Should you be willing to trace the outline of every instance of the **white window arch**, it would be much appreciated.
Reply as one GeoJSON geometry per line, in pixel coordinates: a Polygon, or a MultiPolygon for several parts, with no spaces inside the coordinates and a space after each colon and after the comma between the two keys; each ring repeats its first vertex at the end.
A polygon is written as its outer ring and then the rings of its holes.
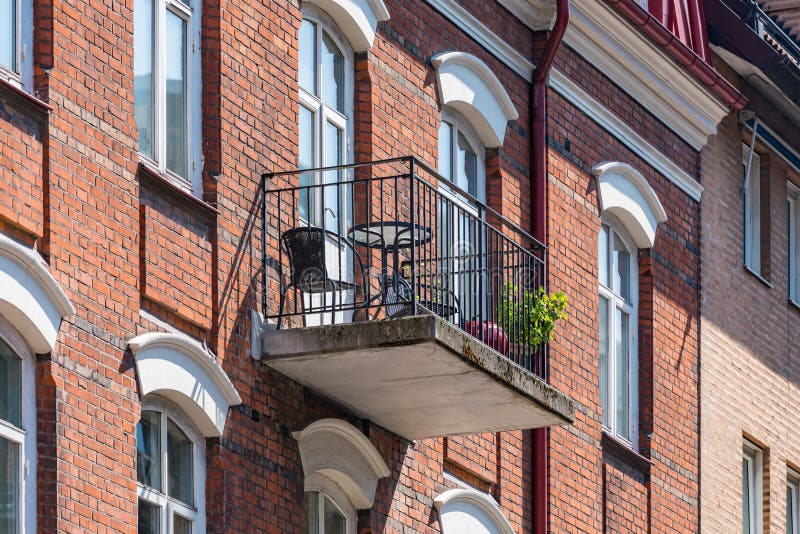
{"type": "Polygon", "coordinates": [[[637,344],[638,302],[637,249],[623,228],[611,214],[605,216],[598,238],[599,274],[599,312],[600,366],[600,392],[604,427],[615,436],[635,447],[638,428],[638,358],[637,344]]]}
{"type": "Polygon", "coordinates": [[[154,395],[144,398],[141,418],[136,428],[137,456],[138,530],[140,534],[197,534],[205,532],[205,447],[203,437],[184,414],[172,402],[154,395]]]}
{"type": "Polygon", "coordinates": [[[439,513],[443,534],[514,534],[514,530],[500,509],[496,501],[488,494],[472,489],[452,489],[446,491],[435,498],[434,503],[439,513]]]}
{"type": "MultiPolygon", "coordinates": [[[[298,81],[299,85],[299,168],[303,169],[343,165],[352,160],[353,66],[353,52],[329,17],[319,9],[305,7],[299,35],[298,81]]],[[[350,203],[346,191],[339,187],[326,187],[322,192],[317,189],[310,192],[303,190],[300,197],[300,216],[315,225],[323,226],[336,231],[347,218],[347,210],[350,203]]],[[[324,173],[303,173],[300,178],[301,186],[342,181],[342,171],[332,171],[324,173]]]]}
{"type": "Polygon", "coordinates": [[[9,323],[0,318],[0,532],[12,534],[36,532],[36,415],[35,392],[35,358],[23,340],[9,323]]]}

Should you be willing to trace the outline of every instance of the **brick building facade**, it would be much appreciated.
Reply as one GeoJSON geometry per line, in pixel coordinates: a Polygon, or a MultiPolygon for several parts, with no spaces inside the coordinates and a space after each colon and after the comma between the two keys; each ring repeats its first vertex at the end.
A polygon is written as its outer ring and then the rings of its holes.
{"type": "Polygon", "coordinates": [[[794,532],[798,526],[797,473],[800,452],[796,421],[798,391],[796,362],[800,319],[797,312],[797,219],[794,205],[800,177],[800,135],[796,94],[799,51],[792,26],[781,28],[771,21],[782,13],[768,13],[739,2],[719,2],[708,6],[709,32],[716,51],[715,64],[749,99],[744,112],[727,115],[703,152],[701,164],[705,188],[702,205],[702,228],[701,443],[701,525],[703,532],[794,532]],[[768,65],[773,57],[789,59],[785,64],[768,65]],[[781,53],[778,43],[787,43],[781,53]],[[766,55],[758,58],[754,50],[766,55]],[[748,162],[751,170],[746,181],[748,162]]]}
{"type": "Polygon", "coordinates": [[[288,3],[145,1],[64,4],[18,1],[13,7],[21,29],[4,48],[0,101],[0,354],[7,387],[0,413],[0,456],[3,466],[0,531],[19,532],[465,532],[692,532],[698,530],[701,150],[721,119],[744,100],[707,65],[708,49],[691,8],[659,21],[631,0],[576,2],[546,88],[546,203],[535,196],[535,76],[557,9],[552,2],[355,1],[321,0],[288,3]],[[549,348],[530,347],[499,310],[502,301],[523,308],[526,293],[541,285],[567,294],[569,318],[559,322],[549,348]],[[298,277],[307,295],[287,294],[284,310],[333,309],[333,326],[323,313],[286,314],[276,331],[280,302],[294,263],[280,243],[286,229],[321,228],[321,242],[325,289],[298,277]],[[352,226],[376,220],[413,230],[406,245],[346,247],[341,238],[356,239],[352,226]],[[377,165],[305,174],[296,169],[399,158],[378,175],[377,165]],[[658,31],[679,37],[661,46],[658,31]],[[370,269],[355,268],[355,256],[364,257],[370,269]],[[449,256],[449,241],[467,245],[449,256]]]}

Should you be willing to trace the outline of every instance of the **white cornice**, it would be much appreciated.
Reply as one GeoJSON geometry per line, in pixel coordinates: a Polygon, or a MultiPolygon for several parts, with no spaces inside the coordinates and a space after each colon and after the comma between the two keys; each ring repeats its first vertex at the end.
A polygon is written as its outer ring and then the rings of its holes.
{"type": "Polygon", "coordinates": [[[530,61],[499,36],[493,32],[480,21],[454,0],[427,0],[431,5],[454,24],[527,81],[532,79],[534,67],[530,61]]]}
{"type": "Polygon", "coordinates": [[[499,0],[499,3],[527,26],[535,31],[545,30],[549,30],[552,26],[555,16],[555,2],[552,0],[499,0]]]}
{"type": "Polygon", "coordinates": [[[586,0],[579,2],[573,2],[569,26],[565,38],[566,43],[619,86],[695,149],[700,150],[706,143],[709,136],[715,133],[717,125],[729,112],[728,107],[652,41],[638,32],[610,6],[598,0],[586,0]]]}
{"type": "Polygon", "coordinates": [[[555,69],[551,72],[550,81],[550,86],[564,97],[572,104],[601,126],[669,180],[695,200],[700,201],[703,188],[700,183],[637,133],[629,126],[599,102],[585,92],[560,71],[555,69]]]}

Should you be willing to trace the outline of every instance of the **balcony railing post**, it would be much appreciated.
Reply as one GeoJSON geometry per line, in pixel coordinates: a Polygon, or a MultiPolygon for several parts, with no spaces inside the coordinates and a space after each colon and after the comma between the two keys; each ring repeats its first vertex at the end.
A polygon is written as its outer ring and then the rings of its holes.
{"type": "Polygon", "coordinates": [[[261,250],[262,260],[261,262],[262,300],[261,304],[263,317],[266,318],[269,314],[267,307],[267,285],[268,281],[267,270],[268,259],[267,244],[267,181],[270,175],[263,173],[261,181],[261,197],[262,195],[261,218],[261,250]]]}
{"type": "Polygon", "coordinates": [[[416,201],[415,192],[416,186],[415,165],[416,159],[412,157],[409,161],[410,187],[410,208],[411,230],[411,238],[412,240],[410,249],[411,257],[411,266],[410,270],[411,278],[411,300],[412,311],[413,315],[417,315],[418,311],[417,306],[417,296],[418,282],[417,278],[416,249],[414,242],[417,236],[416,215],[416,201]]]}

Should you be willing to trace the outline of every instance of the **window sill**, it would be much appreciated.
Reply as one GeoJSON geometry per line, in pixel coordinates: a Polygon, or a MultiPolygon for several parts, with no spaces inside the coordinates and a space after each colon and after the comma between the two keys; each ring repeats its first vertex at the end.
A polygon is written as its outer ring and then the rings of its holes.
{"type": "Polygon", "coordinates": [[[627,463],[632,467],[644,473],[648,473],[653,462],[632,449],[630,445],[617,438],[603,429],[602,436],[602,448],[604,452],[607,452],[627,463]]]}
{"type": "Polygon", "coordinates": [[[772,290],[773,285],[759,274],[746,265],[743,265],[745,271],[758,280],[763,284],[772,290]]]}
{"type": "Polygon", "coordinates": [[[38,122],[42,123],[46,121],[49,113],[53,110],[52,106],[30,94],[10,81],[0,76],[0,101],[6,101],[12,106],[18,109],[38,122]]]}
{"type": "Polygon", "coordinates": [[[143,187],[145,187],[155,190],[164,195],[175,204],[196,215],[207,224],[212,224],[219,212],[214,206],[196,197],[189,192],[173,183],[169,178],[159,171],[143,161],[139,162],[138,175],[143,187]]]}

